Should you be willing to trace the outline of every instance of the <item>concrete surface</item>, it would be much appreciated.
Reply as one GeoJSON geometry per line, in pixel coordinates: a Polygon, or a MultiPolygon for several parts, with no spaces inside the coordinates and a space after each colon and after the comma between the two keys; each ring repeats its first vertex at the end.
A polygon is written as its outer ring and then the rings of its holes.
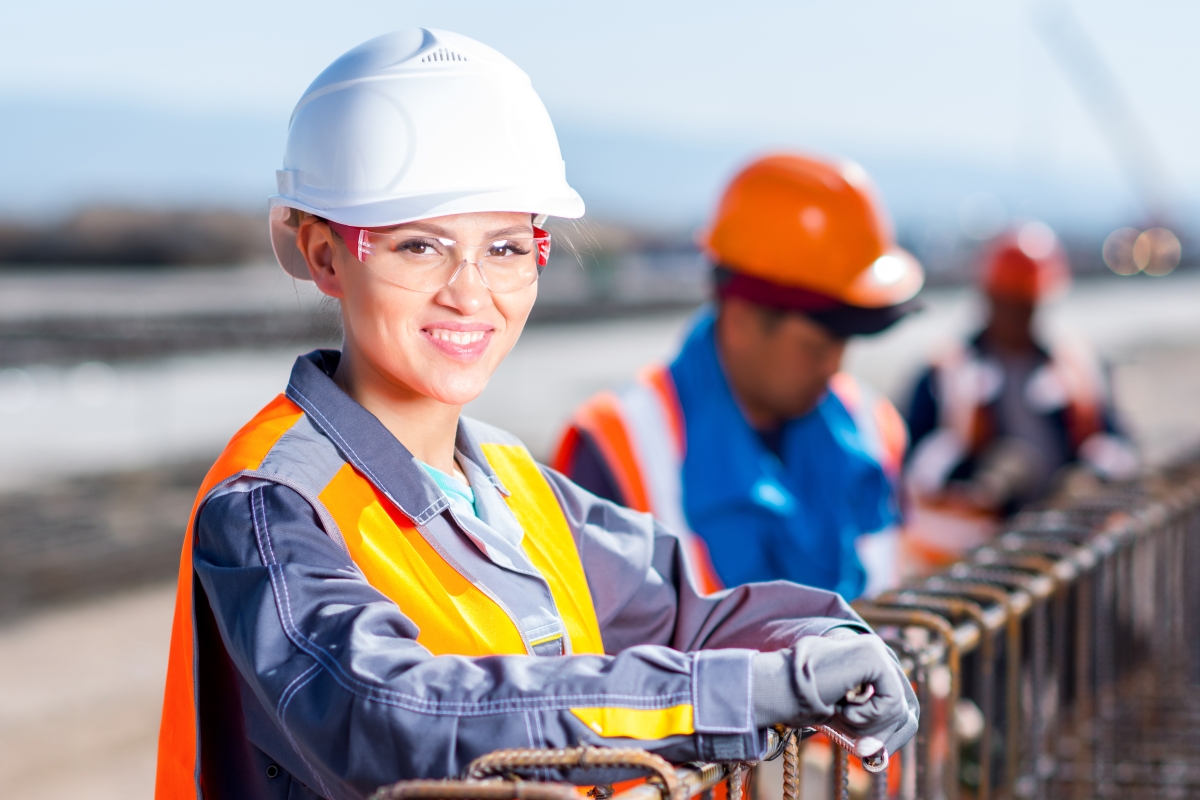
{"type": "Polygon", "coordinates": [[[4,800],[64,800],[71,797],[92,800],[148,800],[153,792],[155,748],[175,587],[161,585],[82,606],[43,613],[0,629],[0,797],[4,800]]]}

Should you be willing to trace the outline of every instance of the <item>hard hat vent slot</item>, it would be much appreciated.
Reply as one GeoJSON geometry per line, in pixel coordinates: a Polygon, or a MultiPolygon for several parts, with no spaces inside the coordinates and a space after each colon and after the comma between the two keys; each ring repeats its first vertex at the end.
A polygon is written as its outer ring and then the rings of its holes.
{"type": "Polygon", "coordinates": [[[455,51],[448,48],[442,47],[428,53],[419,60],[422,62],[436,62],[465,61],[469,60],[465,56],[455,51]]]}

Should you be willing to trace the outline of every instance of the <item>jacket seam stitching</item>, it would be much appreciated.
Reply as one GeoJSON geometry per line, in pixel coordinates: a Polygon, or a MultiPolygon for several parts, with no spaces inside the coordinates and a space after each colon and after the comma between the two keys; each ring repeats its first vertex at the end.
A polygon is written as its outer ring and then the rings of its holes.
{"type": "MultiPolygon", "coordinates": [[[[300,749],[286,723],[283,716],[291,700],[307,681],[300,681],[300,677],[309,674],[309,679],[314,676],[319,663],[315,663],[295,680],[282,692],[277,710],[281,727],[291,746],[314,777],[327,797],[331,794],[316,771],[300,749]]],[[[267,559],[263,549],[264,541],[269,554],[268,575],[272,575],[274,570],[278,565],[270,540],[261,488],[251,491],[251,518],[260,552],[260,557],[267,559]]],[[[290,617],[290,600],[287,600],[285,586],[285,599],[288,603],[288,613],[290,617]]],[[[272,576],[273,593],[275,582],[272,576]]],[[[278,594],[275,600],[278,606],[278,594]]]]}
{"type": "Polygon", "coordinates": [[[699,698],[695,691],[698,684],[700,662],[705,659],[705,651],[698,651],[694,656],[692,681],[694,725],[697,732],[714,733],[724,733],[744,735],[752,731],[754,727],[750,719],[750,711],[752,707],[752,689],[749,676],[750,659],[746,659],[747,667],[746,695],[747,721],[746,726],[727,726],[703,724],[699,719],[700,713],[699,698]]]}
{"type": "Polygon", "coordinates": [[[333,796],[317,771],[302,752],[286,722],[285,717],[286,711],[291,701],[302,688],[315,678],[320,668],[320,664],[316,662],[295,679],[281,697],[281,703],[278,712],[281,727],[293,749],[303,762],[315,779],[326,797],[333,796]]]}
{"type": "Polygon", "coordinates": [[[526,730],[527,737],[530,747],[535,748],[539,746],[534,733],[531,717],[531,712],[527,710],[523,714],[526,730]]]}

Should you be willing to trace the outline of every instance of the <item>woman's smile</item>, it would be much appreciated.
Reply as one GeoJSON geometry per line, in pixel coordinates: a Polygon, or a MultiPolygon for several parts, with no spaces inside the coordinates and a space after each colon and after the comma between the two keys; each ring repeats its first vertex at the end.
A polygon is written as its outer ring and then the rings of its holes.
{"type": "Polygon", "coordinates": [[[492,324],[480,322],[475,323],[446,321],[438,321],[423,327],[421,332],[428,342],[442,354],[450,358],[464,362],[472,362],[482,357],[492,338],[495,328],[492,324]]]}

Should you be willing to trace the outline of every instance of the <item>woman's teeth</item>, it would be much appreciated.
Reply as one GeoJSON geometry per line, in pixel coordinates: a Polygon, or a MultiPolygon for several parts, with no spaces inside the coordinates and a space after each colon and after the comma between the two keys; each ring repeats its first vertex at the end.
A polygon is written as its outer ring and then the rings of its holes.
{"type": "Polygon", "coordinates": [[[460,345],[467,344],[471,344],[480,341],[484,338],[485,331],[455,331],[435,328],[430,330],[430,335],[436,339],[460,345]]]}

